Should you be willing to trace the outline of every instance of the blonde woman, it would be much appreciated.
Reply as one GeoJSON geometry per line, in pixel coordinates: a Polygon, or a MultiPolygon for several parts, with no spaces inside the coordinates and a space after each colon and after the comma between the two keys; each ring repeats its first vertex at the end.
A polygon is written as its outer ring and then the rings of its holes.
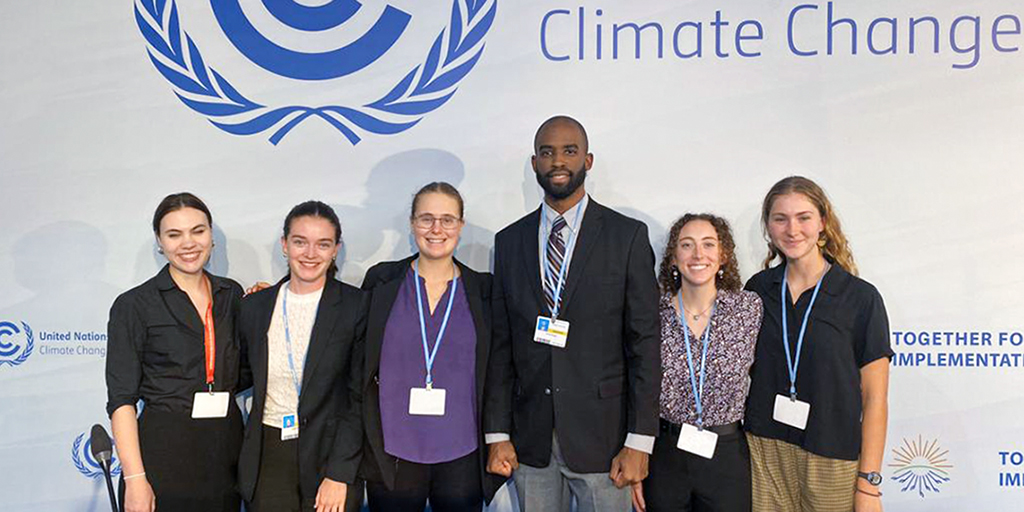
{"type": "Polygon", "coordinates": [[[764,269],[749,280],[745,288],[757,293],[764,303],[764,318],[758,339],[745,418],[751,455],[753,511],[881,512],[880,474],[887,426],[887,401],[890,349],[888,320],[880,294],[871,284],[857,277],[857,267],[832,205],[820,186],[807,178],[796,176],[783,179],[772,187],[763,201],[762,224],[770,246],[764,269]],[[778,258],[780,265],[769,266],[778,258]]]}

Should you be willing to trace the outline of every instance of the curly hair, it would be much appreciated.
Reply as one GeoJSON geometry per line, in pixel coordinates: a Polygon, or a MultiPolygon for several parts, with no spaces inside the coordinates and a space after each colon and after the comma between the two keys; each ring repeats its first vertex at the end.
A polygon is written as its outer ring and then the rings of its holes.
{"type": "Polygon", "coordinates": [[[710,223],[714,228],[719,239],[721,275],[716,274],[715,279],[716,288],[720,290],[736,291],[741,288],[742,283],[735,254],[735,244],[731,228],[726,220],[713,214],[703,213],[687,213],[674,222],[670,230],[668,239],[658,272],[658,281],[663,293],[676,293],[679,288],[672,276],[672,268],[675,264],[675,250],[679,242],[679,234],[682,228],[691,221],[702,220],[710,223]]]}
{"type": "Polygon", "coordinates": [[[774,260],[783,256],[779,249],[772,244],[768,231],[769,219],[774,202],[780,196],[796,193],[805,196],[817,209],[824,226],[818,245],[823,255],[851,274],[858,275],[858,270],[848,240],[844,234],[838,217],[828,197],[822,188],[812,180],[801,176],[790,176],[779,181],[771,188],[765,197],[761,211],[762,230],[768,246],[768,253],[763,262],[763,268],[769,268],[774,260]]]}

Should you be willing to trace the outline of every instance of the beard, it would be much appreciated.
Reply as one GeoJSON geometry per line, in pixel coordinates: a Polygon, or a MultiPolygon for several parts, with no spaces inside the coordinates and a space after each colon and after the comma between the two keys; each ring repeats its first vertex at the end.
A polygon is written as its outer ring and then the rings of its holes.
{"type": "Polygon", "coordinates": [[[561,200],[567,198],[572,195],[584,184],[587,173],[585,167],[581,166],[581,168],[575,171],[570,171],[571,175],[569,181],[564,185],[559,186],[552,183],[550,176],[551,172],[545,174],[535,173],[537,181],[548,196],[556,200],[561,200]]]}

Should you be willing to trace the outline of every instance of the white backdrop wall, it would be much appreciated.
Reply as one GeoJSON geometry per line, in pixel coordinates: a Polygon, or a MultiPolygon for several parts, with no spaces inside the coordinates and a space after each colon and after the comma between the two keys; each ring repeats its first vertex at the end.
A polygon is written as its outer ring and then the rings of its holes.
{"type": "MultiPolygon", "coordinates": [[[[529,166],[533,131],[550,114],[569,113],[587,125],[596,162],[586,185],[595,199],[647,222],[657,252],[672,221],[686,211],[714,211],[733,222],[744,277],[758,270],[765,249],[758,223],[759,202],[771,184],[789,174],[804,174],[824,184],[837,207],[863,275],[881,290],[890,313],[894,349],[884,490],[887,511],[1018,510],[1024,487],[1024,349],[1021,288],[1024,283],[1024,178],[1024,60],[1020,1],[787,1],[463,0],[425,2],[394,0],[388,4],[412,16],[390,51],[351,74],[323,80],[291,78],[234,42],[214,12],[232,1],[161,0],[107,1],[6,0],[0,3],[0,459],[0,507],[4,510],[105,510],[105,492],[80,437],[94,423],[106,423],[104,371],[106,313],[115,295],[148,278],[162,266],[148,222],[156,203],[168,193],[189,189],[204,198],[214,211],[216,246],[210,269],[246,284],[279,278],[286,269],[276,246],[282,219],[292,205],[314,197],[337,207],[345,229],[343,280],[358,285],[368,265],[410,253],[406,210],[413,191],[430,180],[450,180],[466,195],[468,221],[458,255],[477,269],[489,269],[493,233],[537,206],[541,196],[529,166]],[[355,108],[315,111],[272,143],[267,139],[310,109],[294,109],[251,135],[234,135],[212,123],[239,125],[290,106],[355,108]],[[414,79],[388,112],[370,107],[415,68],[414,79]],[[396,134],[376,134],[366,114],[388,123],[420,122],[396,134]],[[443,35],[433,76],[429,56],[437,34],[443,35]],[[327,117],[362,139],[355,145],[327,117]],[[414,92],[424,74],[434,89],[414,92]]],[[[385,2],[367,0],[350,22],[322,31],[298,30],[278,22],[258,0],[233,0],[257,31],[284,48],[305,53],[326,52],[359,40],[386,10],[385,2]]],[[[300,0],[299,5],[318,6],[328,0],[300,0]]]]}

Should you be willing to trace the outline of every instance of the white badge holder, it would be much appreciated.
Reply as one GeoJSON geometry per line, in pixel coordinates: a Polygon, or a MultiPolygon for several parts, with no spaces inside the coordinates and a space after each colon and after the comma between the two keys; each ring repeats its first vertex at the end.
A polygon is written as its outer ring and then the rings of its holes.
{"type": "Polygon", "coordinates": [[[677,442],[677,448],[684,451],[700,456],[707,459],[712,459],[716,448],[718,438],[718,434],[714,432],[699,429],[695,426],[688,424],[683,424],[677,442]]]}
{"type": "Polygon", "coordinates": [[[427,388],[410,388],[409,415],[426,416],[443,416],[445,413],[445,405],[446,393],[445,389],[427,387],[427,388]]]}
{"type": "Polygon", "coordinates": [[[223,418],[227,416],[229,402],[230,400],[230,393],[226,392],[216,392],[203,391],[195,393],[191,417],[195,419],[223,418]]]}
{"type": "Polygon", "coordinates": [[[773,416],[774,420],[801,430],[805,430],[808,419],[810,408],[810,404],[781,394],[777,394],[775,401],[773,416]]]}
{"type": "Polygon", "coordinates": [[[559,348],[563,348],[566,346],[568,333],[570,325],[568,321],[555,319],[544,316],[539,316],[537,320],[535,331],[534,340],[536,342],[559,348]]]}
{"type": "Polygon", "coordinates": [[[282,417],[281,440],[284,441],[295,439],[299,437],[299,427],[297,414],[289,414],[282,417]]]}

